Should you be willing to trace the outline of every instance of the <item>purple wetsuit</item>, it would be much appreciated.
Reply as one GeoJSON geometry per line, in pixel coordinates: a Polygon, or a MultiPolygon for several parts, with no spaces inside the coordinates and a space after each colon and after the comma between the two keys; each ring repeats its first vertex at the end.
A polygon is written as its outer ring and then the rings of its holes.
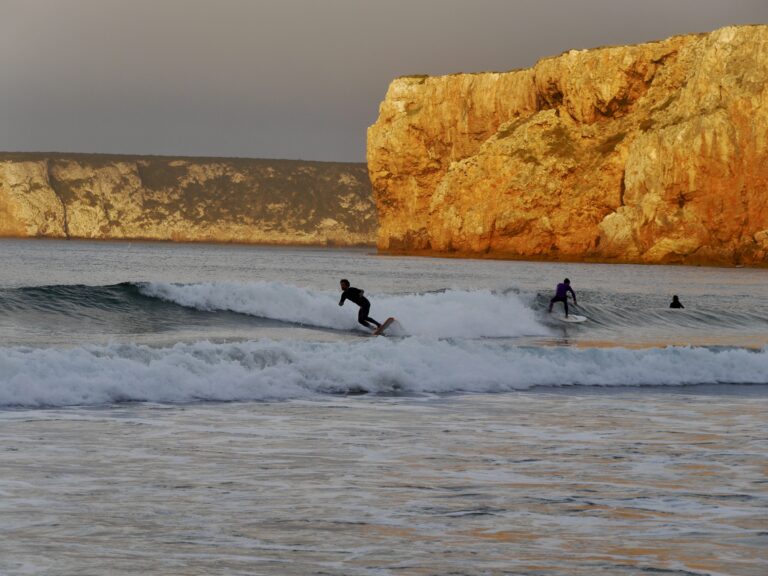
{"type": "Polygon", "coordinates": [[[569,284],[563,283],[559,283],[556,288],[556,293],[554,297],[550,300],[550,312],[555,301],[564,303],[565,315],[568,316],[568,310],[567,293],[570,292],[573,297],[575,302],[576,298],[575,293],[569,284]]]}
{"type": "Polygon", "coordinates": [[[566,298],[569,291],[575,299],[575,293],[569,284],[563,283],[559,283],[556,288],[556,298],[566,298]]]}

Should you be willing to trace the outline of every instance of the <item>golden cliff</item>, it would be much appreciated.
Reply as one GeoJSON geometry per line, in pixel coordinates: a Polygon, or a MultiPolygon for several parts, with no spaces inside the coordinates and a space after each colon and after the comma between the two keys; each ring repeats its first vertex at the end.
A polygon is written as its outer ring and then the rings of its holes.
{"type": "Polygon", "coordinates": [[[371,244],[375,241],[376,215],[365,164],[270,160],[62,154],[0,153],[0,236],[107,239],[133,239],[345,246],[371,244]]]}
{"type": "Polygon", "coordinates": [[[501,73],[458,74],[442,77],[405,77],[392,81],[376,122],[368,131],[368,168],[379,213],[378,247],[381,251],[563,260],[768,265],[768,26],[727,27],[708,34],[681,36],[642,45],[574,51],[540,61],[531,69],[501,73]]]}

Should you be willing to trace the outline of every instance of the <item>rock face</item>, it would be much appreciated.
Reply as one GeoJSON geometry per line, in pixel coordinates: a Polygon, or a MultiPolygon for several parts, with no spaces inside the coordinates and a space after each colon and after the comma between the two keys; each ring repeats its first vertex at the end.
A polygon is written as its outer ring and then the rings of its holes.
{"type": "Polygon", "coordinates": [[[267,160],[183,158],[69,154],[0,153],[0,236],[108,239],[132,239],[347,246],[374,244],[377,220],[365,164],[267,160]]]}
{"type": "Polygon", "coordinates": [[[642,45],[574,51],[540,61],[531,69],[501,73],[460,74],[441,77],[404,77],[392,81],[376,123],[368,130],[368,167],[379,212],[378,246],[381,251],[563,260],[768,265],[768,26],[727,27],[709,34],[681,36],[642,45]]]}

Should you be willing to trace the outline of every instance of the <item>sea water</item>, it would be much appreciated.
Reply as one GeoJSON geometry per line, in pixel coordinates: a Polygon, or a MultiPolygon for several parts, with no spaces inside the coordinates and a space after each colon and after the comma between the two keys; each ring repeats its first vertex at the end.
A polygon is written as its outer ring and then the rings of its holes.
{"type": "Polygon", "coordinates": [[[768,303],[768,271],[752,269],[568,264],[383,257],[366,250],[297,249],[233,246],[2,240],[0,244],[0,568],[2,574],[668,574],[762,575],[768,572],[768,303]],[[388,337],[371,338],[356,322],[357,306],[338,306],[342,276],[367,292],[373,318],[397,317],[388,337]],[[570,277],[586,324],[565,324],[546,308],[556,283],[570,277]],[[679,295],[685,310],[668,309],[672,294],[679,295]]]}

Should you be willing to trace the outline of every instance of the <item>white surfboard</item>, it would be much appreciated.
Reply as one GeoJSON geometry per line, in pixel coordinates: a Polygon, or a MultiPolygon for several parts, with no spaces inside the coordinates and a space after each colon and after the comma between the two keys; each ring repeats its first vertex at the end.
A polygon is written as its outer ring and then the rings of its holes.
{"type": "Polygon", "coordinates": [[[571,323],[581,323],[587,321],[588,319],[587,317],[573,314],[571,314],[567,317],[563,316],[556,316],[561,321],[571,323]]]}

